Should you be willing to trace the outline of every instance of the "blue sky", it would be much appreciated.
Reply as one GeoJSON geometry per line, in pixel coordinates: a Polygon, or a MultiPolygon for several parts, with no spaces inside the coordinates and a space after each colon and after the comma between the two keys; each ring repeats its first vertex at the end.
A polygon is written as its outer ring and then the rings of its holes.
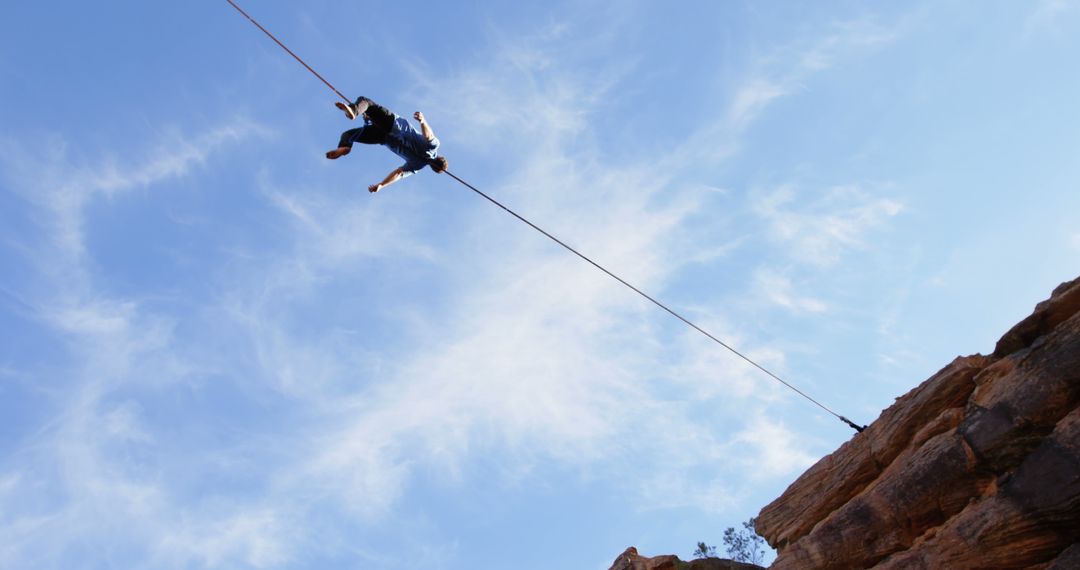
{"type": "MultiPolygon", "coordinates": [[[[18,3],[0,25],[0,568],[606,568],[625,547],[688,557],[699,539],[717,545],[724,529],[753,516],[808,466],[853,435],[847,428],[449,179],[426,171],[373,196],[365,191],[400,162],[383,148],[363,148],[336,163],[322,157],[349,124],[332,106],[334,95],[224,3],[18,3]]],[[[246,3],[245,8],[348,95],[368,95],[404,115],[425,111],[455,172],[694,320],[840,412],[863,424],[958,354],[991,351],[998,336],[1080,268],[1080,76],[1080,7],[1068,2],[933,2],[893,5],[732,2],[648,3],[246,3]]]]}

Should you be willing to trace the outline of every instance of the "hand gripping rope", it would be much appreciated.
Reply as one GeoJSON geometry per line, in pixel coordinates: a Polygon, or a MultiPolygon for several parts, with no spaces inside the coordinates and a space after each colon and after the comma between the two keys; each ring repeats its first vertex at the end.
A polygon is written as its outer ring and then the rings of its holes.
{"type": "MultiPolygon", "coordinates": [[[[445,173],[464,186],[529,226],[596,268],[705,336],[828,413],[834,416],[858,432],[862,432],[867,426],[860,426],[844,416],[839,414],[786,381],[731,346],[725,343],[691,321],[599,264],[475,187],[446,169],[445,173]]],[[[225,0],[235,9],[270,38],[347,103],[352,102],[323,77],[244,11],[232,0],[225,0]]]]}

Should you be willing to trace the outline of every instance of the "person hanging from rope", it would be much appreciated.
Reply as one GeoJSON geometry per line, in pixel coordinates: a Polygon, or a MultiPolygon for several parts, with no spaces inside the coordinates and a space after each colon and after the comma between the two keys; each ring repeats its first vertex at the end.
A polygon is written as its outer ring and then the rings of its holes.
{"type": "Polygon", "coordinates": [[[438,173],[445,171],[448,165],[446,158],[437,154],[440,143],[421,111],[414,112],[414,117],[419,123],[421,129],[418,133],[406,119],[398,116],[386,108],[365,97],[358,97],[352,105],[336,101],[335,106],[342,110],[350,120],[363,117],[364,126],[345,131],[341,136],[337,148],[326,152],[326,158],[334,160],[350,153],[354,143],[383,145],[406,161],[403,165],[392,171],[381,182],[368,186],[369,192],[374,193],[428,166],[438,173]]]}

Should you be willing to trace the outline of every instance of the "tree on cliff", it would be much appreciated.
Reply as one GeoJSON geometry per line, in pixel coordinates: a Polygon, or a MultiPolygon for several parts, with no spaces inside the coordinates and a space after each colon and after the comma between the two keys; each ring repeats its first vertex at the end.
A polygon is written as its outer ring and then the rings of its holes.
{"type": "Polygon", "coordinates": [[[763,564],[765,556],[764,539],[756,533],[754,524],[756,519],[753,517],[742,524],[743,530],[737,531],[732,527],[727,528],[724,533],[723,540],[726,550],[732,560],[759,565],[763,564]]]}
{"type": "Polygon", "coordinates": [[[694,551],[693,556],[698,559],[711,558],[716,558],[716,547],[707,545],[705,542],[698,542],[697,549],[694,551]]]}

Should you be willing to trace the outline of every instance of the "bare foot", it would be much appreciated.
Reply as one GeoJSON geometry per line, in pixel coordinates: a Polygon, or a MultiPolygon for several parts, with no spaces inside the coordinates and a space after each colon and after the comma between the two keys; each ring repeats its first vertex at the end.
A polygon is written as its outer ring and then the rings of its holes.
{"type": "Polygon", "coordinates": [[[326,158],[333,160],[341,157],[348,154],[352,150],[347,147],[340,147],[333,150],[326,152],[326,158]]]}
{"type": "Polygon", "coordinates": [[[339,101],[335,102],[335,106],[344,112],[349,120],[354,120],[357,116],[355,112],[350,105],[347,105],[339,101]]]}

